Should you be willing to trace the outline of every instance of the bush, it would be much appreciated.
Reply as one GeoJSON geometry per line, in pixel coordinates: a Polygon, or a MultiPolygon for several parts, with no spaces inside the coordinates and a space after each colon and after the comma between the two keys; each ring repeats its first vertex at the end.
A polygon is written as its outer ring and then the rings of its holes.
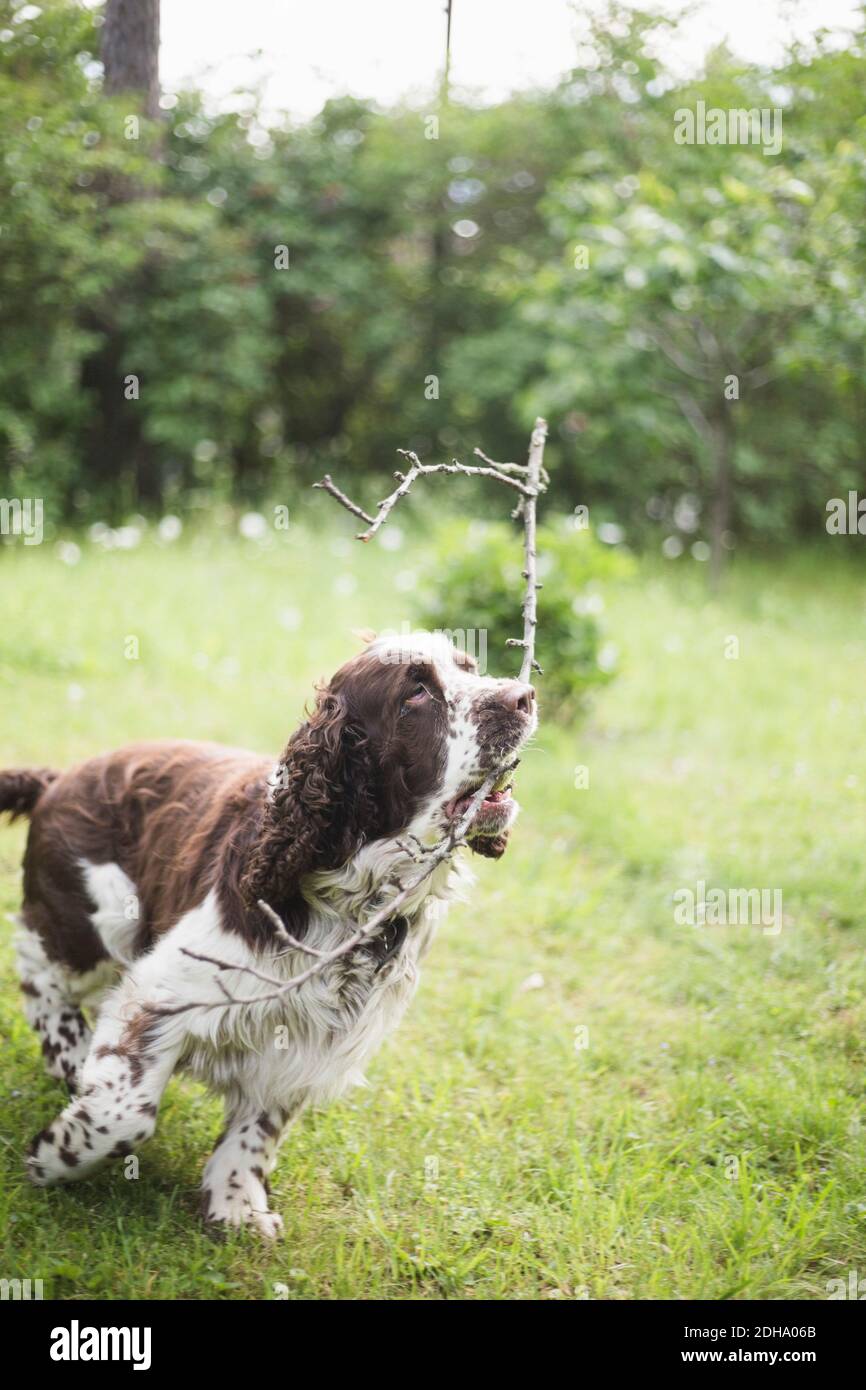
{"type": "MultiPolygon", "coordinates": [[[[616,671],[616,651],[604,641],[598,614],[604,610],[600,584],[630,574],[632,559],[621,549],[600,543],[589,529],[576,529],[571,517],[559,517],[538,529],[539,596],[536,656],[544,671],[538,685],[545,712],[565,719],[579,711],[590,689],[610,680],[616,671]]],[[[451,521],[437,531],[430,560],[423,575],[416,617],[426,628],[476,634],[474,655],[483,657],[482,634],[486,635],[486,660],[492,675],[517,675],[523,651],[505,646],[507,638],[522,635],[522,534],[518,527],[503,523],[451,521]]]]}

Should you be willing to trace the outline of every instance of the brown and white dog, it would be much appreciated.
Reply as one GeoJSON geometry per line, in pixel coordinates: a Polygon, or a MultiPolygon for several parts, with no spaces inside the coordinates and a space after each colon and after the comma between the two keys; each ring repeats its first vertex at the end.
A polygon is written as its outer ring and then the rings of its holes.
{"type": "MultiPolygon", "coordinates": [[[[50,1074],[69,1083],[74,1099],[30,1144],[27,1172],[37,1186],[83,1177],[105,1158],[129,1153],[153,1133],[161,1095],[175,1068],[184,1068],[225,1096],[226,1127],[203,1173],[204,1213],[211,1222],[253,1226],[270,1238],[281,1231],[281,1218],[267,1209],[267,1182],[282,1136],[304,1105],[337,1096],[355,1080],[382,1039],[398,1022],[416,987],[419,961],[430,945],[441,910],[467,876],[458,860],[442,862],[368,942],[282,996],[252,973],[221,970],[186,953],[206,955],[287,979],[309,968],[311,956],[284,947],[256,903],[269,902],[294,937],[316,951],[332,951],[418,873],[412,854],[442,838],[490,772],[507,769],[538,723],[532,686],[479,676],[474,661],[440,635],[416,634],[397,640],[376,639],[320,689],[314,711],[291,739],[276,767],[256,755],[213,745],[175,741],[129,746],[61,774],[46,770],[0,772],[0,810],[30,817],[18,962],[27,1017],[38,1034],[50,1074]],[[92,1031],[81,1005],[97,1010],[92,1031]]],[[[475,851],[498,858],[518,808],[506,788],[481,803],[468,840],[475,851]]]]}

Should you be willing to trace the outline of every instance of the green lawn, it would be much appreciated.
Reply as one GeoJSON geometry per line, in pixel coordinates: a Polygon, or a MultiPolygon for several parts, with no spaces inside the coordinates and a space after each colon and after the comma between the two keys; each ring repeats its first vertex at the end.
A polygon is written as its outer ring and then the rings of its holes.
{"type": "MultiPolygon", "coordinates": [[[[517,777],[524,815],[502,862],[477,861],[478,890],[444,925],[406,1022],[372,1063],[369,1089],[305,1118],[283,1150],[273,1186],[287,1241],[267,1249],[245,1233],[216,1243],[199,1229],[197,1188],[202,1165],[221,1123],[218,1103],[183,1078],[169,1085],[155,1139],[142,1150],[139,1180],[125,1180],[121,1164],[76,1187],[31,1191],[21,1175],[24,1144],[63,1104],[19,1008],[7,926],[2,930],[0,1200],[1,1276],[45,1279],[46,1293],[61,1297],[274,1298],[287,1285],[289,1298],[824,1298],[828,1280],[866,1269],[864,940],[866,744],[866,607],[854,564],[834,556],[737,565],[722,602],[706,601],[703,568],[688,560],[643,567],[627,586],[606,595],[608,636],[621,650],[622,670],[578,728],[546,727],[517,777]],[[677,926],[671,897],[702,878],[709,886],[781,889],[785,924],[777,936],[753,926],[677,926]],[[588,767],[590,787],[575,789],[576,766],[588,767]],[[728,637],[739,638],[739,659],[724,659],[728,637]]],[[[398,626],[411,616],[412,549],[353,548],[341,538],[290,533],[268,549],[211,533],[168,547],[102,554],[84,541],[80,563],[66,567],[47,545],[2,554],[5,619],[0,630],[3,762],[60,764],[142,735],[207,737],[274,751],[283,745],[313,684],[354,650],[353,626],[398,626]],[[140,660],[124,658],[126,637],[139,638],[140,660]]],[[[0,832],[0,908],[16,910],[23,829],[0,832]]]]}

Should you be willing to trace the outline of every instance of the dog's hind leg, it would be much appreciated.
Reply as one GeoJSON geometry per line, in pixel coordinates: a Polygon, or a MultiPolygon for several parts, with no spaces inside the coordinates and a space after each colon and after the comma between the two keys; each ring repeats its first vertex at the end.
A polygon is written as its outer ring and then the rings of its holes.
{"type": "Polygon", "coordinates": [[[38,1036],[49,1075],[67,1083],[72,1090],[76,1089],[80,1071],[90,1047],[91,1030],[80,1008],[81,1000],[90,995],[99,983],[99,971],[77,972],[67,965],[48,958],[41,938],[24,926],[16,938],[16,958],[26,1017],[38,1036]]]}

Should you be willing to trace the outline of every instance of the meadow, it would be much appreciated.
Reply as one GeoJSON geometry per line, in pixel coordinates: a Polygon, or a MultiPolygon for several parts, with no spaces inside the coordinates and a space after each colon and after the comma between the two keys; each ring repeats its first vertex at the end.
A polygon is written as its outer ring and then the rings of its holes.
{"type": "MultiPolygon", "coordinates": [[[[23,1179],[24,1145],[64,1104],[20,1010],[7,917],[18,909],[22,825],[0,830],[0,1033],[0,1276],[44,1279],[46,1296],[65,1298],[825,1299],[829,1281],[866,1267],[864,855],[866,608],[852,554],[842,551],[736,560],[720,599],[707,598],[704,568],[690,559],[641,562],[634,578],[604,590],[606,635],[620,651],[620,673],[573,727],[546,722],[517,776],[523,815],[502,862],[476,861],[477,889],[443,924],[407,1019],[369,1067],[369,1088],[304,1118],[281,1152],[272,1204],[286,1219],[286,1241],[267,1248],[245,1233],[214,1241],[198,1224],[200,1170],[220,1128],[220,1105],[183,1077],[169,1084],[155,1138],[141,1151],[139,1179],[125,1180],[121,1162],[78,1186],[36,1192],[23,1179]],[[673,894],[697,885],[781,890],[785,913],[778,934],[756,925],[679,925],[673,894]]],[[[353,627],[397,627],[410,616],[415,548],[352,547],[348,525],[329,532],[293,531],[260,544],[224,527],[110,552],[82,539],[76,564],[64,563],[53,546],[9,546],[0,557],[6,610],[0,633],[1,764],[65,764],[138,737],[205,737],[277,752],[295,726],[314,683],[356,650],[353,627]]]]}

